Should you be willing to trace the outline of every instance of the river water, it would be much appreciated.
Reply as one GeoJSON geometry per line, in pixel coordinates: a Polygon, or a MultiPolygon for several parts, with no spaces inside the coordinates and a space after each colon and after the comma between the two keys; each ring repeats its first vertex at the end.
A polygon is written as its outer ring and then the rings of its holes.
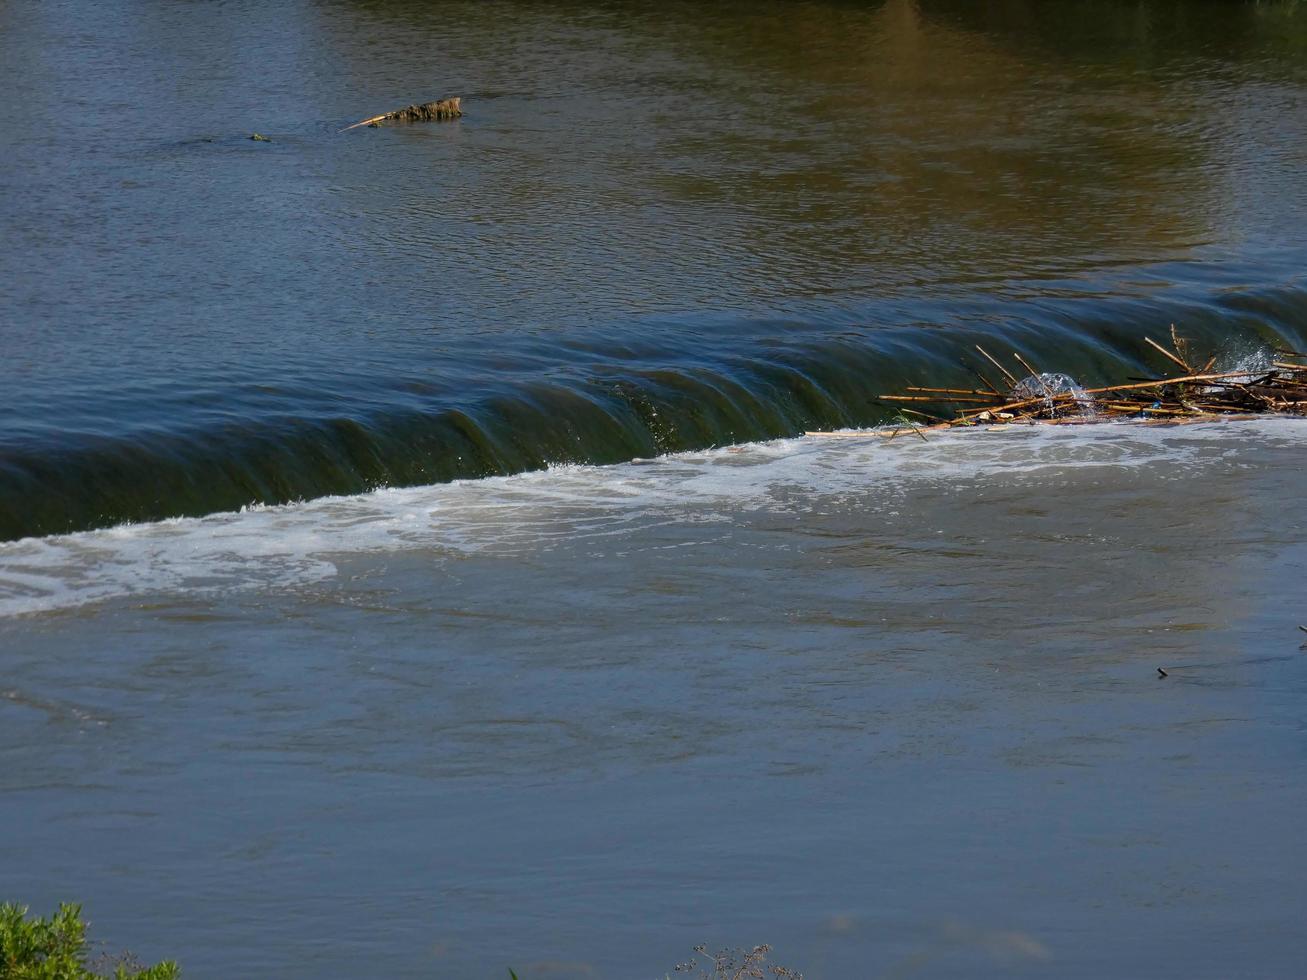
{"type": "Polygon", "coordinates": [[[190,976],[662,977],[696,945],[770,944],[807,976],[1292,976],[1307,955],[1301,838],[1306,544],[1301,472],[1307,424],[1272,419],[1177,427],[1119,424],[894,438],[802,434],[887,421],[877,395],[906,384],[974,384],[975,343],[1094,384],[1168,369],[1143,341],[1177,329],[1233,367],[1307,344],[1307,10],[1292,2],[509,3],[327,2],[176,4],[0,1],[0,78],[8,111],[0,161],[0,900],[85,902],[95,935],[148,957],[177,956],[190,976]],[[338,131],[376,111],[456,93],[467,116],[447,125],[338,131]]]}

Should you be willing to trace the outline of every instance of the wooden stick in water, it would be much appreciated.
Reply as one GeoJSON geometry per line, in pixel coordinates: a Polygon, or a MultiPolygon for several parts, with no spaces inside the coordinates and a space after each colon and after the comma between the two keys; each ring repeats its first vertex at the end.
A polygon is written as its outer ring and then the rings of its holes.
{"type": "Polygon", "coordinates": [[[904,390],[910,392],[940,393],[945,394],[976,395],[988,397],[992,397],[990,392],[979,390],[966,389],[936,388],[913,386],[908,386],[904,390]]]}
{"type": "Polygon", "coordinates": [[[1248,371],[1232,371],[1223,373],[1203,374],[1198,374],[1138,383],[1089,389],[1085,389],[1085,393],[1093,394],[1161,387],[1174,384],[1201,381],[1216,381],[1239,377],[1247,377],[1248,371]]]}
{"type": "Polygon", "coordinates": [[[932,415],[923,412],[908,408],[899,409],[902,413],[916,415],[930,420],[933,422],[938,423],[944,421],[937,416],[932,415]]]}
{"type": "Polygon", "coordinates": [[[1017,379],[979,345],[975,345],[977,350],[998,369],[1003,376],[1007,379],[1011,386],[1015,387],[1018,383],[1017,379]]]}
{"type": "Polygon", "coordinates": [[[887,394],[878,396],[881,400],[892,401],[931,402],[935,403],[946,402],[955,402],[976,403],[984,405],[991,405],[994,401],[992,397],[939,396],[919,395],[891,395],[887,394]]]}
{"type": "MultiPolygon", "coordinates": [[[[1012,402],[984,409],[963,409],[964,415],[957,421],[964,422],[988,411],[996,413],[1001,412],[1011,412],[1016,409],[1045,404],[1049,399],[1045,397],[1039,397],[1012,402]]],[[[1068,402],[1075,399],[1069,392],[1051,396],[1052,401],[1056,404],[1060,402],[1068,402]]]]}
{"type": "Polygon", "coordinates": [[[1180,365],[1189,373],[1194,373],[1194,370],[1188,362],[1188,341],[1181,338],[1178,334],[1175,324],[1173,322],[1170,326],[1170,334],[1174,350],[1179,359],[1180,365]]]}
{"type": "MultiPolygon", "coordinates": [[[[1014,353],[1014,357],[1018,361],[1031,377],[1036,379],[1040,379],[1041,373],[1035,369],[1018,353],[1014,353]]],[[[1047,393],[1047,388],[1041,380],[1040,383],[1047,393]]]]}
{"type": "Polygon", "coordinates": [[[391,113],[385,113],[365,119],[337,131],[341,133],[360,127],[369,125],[373,123],[378,123],[386,119],[391,113]]]}
{"type": "Polygon", "coordinates": [[[1192,373],[1193,369],[1186,363],[1178,357],[1167,350],[1149,337],[1144,337],[1145,342],[1149,344],[1160,353],[1171,361],[1179,366],[1187,372],[1192,373]]]}
{"type": "Polygon", "coordinates": [[[1052,393],[1045,382],[1043,381],[1042,374],[1031,366],[1020,354],[1014,352],[1014,357],[1023,367],[1027,372],[1031,379],[1035,381],[1043,392],[1045,398],[1048,399],[1052,397],[1052,393]]]}
{"type": "Polygon", "coordinates": [[[969,365],[964,365],[972,374],[996,396],[1003,397],[996,386],[987,378],[976,369],[969,365]]]}

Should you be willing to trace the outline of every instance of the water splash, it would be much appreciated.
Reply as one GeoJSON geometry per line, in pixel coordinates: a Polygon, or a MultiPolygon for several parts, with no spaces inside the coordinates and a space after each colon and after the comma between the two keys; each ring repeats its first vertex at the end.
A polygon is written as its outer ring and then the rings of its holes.
{"type": "Polygon", "coordinates": [[[1023,401],[1043,398],[1046,412],[1053,416],[1057,415],[1057,407],[1071,408],[1065,401],[1057,401],[1063,396],[1069,395],[1074,403],[1076,413],[1083,417],[1092,418],[1098,414],[1094,398],[1070,376],[1060,373],[1042,373],[1027,377],[1014,386],[1010,394],[1012,401],[1023,401]]]}
{"type": "Polygon", "coordinates": [[[1257,378],[1262,376],[1273,370],[1277,355],[1272,349],[1262,346],[1255,349],[1243,352],[1233,359],[1229,366],[1220,370],[1225,371],[1234,371],[1242,373],[1228,380],[1238,382],[1250,382],[1257,378]]]}

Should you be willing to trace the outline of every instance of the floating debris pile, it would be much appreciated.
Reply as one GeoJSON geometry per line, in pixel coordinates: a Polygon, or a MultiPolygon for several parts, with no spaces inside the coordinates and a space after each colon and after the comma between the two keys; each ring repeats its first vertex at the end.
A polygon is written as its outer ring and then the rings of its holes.
{"type": "Polygon", "coordinates": [[[367,118],[344,128],[341,132],[364,126],[376,128],[383,124],[446,121],[459,118],[463,115],[461,107],[461,97],[454,97],[421,104],[415,104],[396,110],[367,118]]]}
{"type": "Polygon", "coordinates": [[[1132,380],[1126,384],[1084,389],[1066,375],[1039,372],[1017,353],[1015,360],[1027,374],[1020,379],[977,344],[977,350],[1002,378],[1002,388],[979,370],[972,369],[983,388],[972,389],[907,387],[902,394],[881,395],[880,401],[893,405],[913,431],[980,425],[1024,423],[1080,424],[1126,418],[1172,422],[1198,421],[1233,415],[1289,414],[1307,416],[1307,353],[1277,349],[1273,360],[1258,368],[1216,372],[1214,355],[1198,366],[1191,358],[1187,343],[1171,328],[1172,350],[1146,337],[1148,343],[1185,372],[1174,377],[1132,380]],[[953,409],[952,418],[937,414],[940,406],[953,409]],[[925,425],[907,419],[907,415],[926,420],[925,425]]]}

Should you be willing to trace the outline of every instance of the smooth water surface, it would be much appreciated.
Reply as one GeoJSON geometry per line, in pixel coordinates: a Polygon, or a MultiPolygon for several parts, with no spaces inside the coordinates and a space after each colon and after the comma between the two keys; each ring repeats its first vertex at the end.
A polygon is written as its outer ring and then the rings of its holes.
{"type": "Polygon", "coordinates": [[[653,980],[688,958],[690,946],[765,943],[810,978],[1011,976],[1197,978],[1294,976],[1307,956],[1303,895],[1304,567],[1303,420],[1004,429],[930,437],[802,437],[803,430],[878,424],[890,414],[876,396],[906,384],[975,384],[976,344],[1091,384],[1171,369],[1143,340],[1176,328],[1229,365],[1264,363],[1276,345],[1306,348],[1307,9],[1295,2],[1005,2],[430,3],[363,0],[189,3],[0,2],[0,566],[0,901],[80,901],[109,947],[181,959],[188,977],[596,977],[653,980]],[[450,124],[338,131],[376,111],[461,94],[467,116],[450,124]]]}

